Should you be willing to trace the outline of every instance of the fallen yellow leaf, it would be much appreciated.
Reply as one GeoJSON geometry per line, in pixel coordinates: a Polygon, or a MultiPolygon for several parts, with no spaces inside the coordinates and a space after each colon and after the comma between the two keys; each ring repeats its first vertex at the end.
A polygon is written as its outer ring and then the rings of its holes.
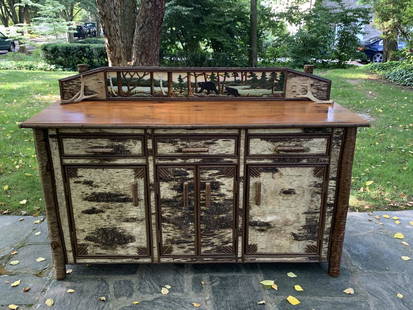
{"type": "Polygon", "coordinates": [[[46,260],[46,259],[42,257],[39,257],[35,260],[38,262],[42,262],[46,260]]]}
{"type": "Polygon", "coordinates": [[[37,232],[36,231],[35,236],[37,236],[41,234],[40,230],[39,232],[37,232]]]}
{"type": "Polygon", "coordinates": [[[294,289],[297,291],[304,291],[304,289],[299,285],[294,285],[294,289]]]}
{"type": "Polygon", "coordinates": [[[274,283],[271,287],[272,289],[277,290],[278,290],[278,285],[274,283]]]}
{"type": "Polygon", "coordinates": [[[202,305],[199,303],[194,303],[196,302],[192,303],[192,305],[196,308],[198,308],[202,305]]]}
{"type": "Polygon", "coordinates": [[[11,287],[16,287],[20,285],[21,284],[21,280],[18,280],[14,282],[11,284],[11,287]]]}
{"type": "Polygon", "coordinates": [[[12,262],[11,260],[9,264],[12,265],[16,265],[20,263],[19,260],[13,260],[12,262]]]}
{"type": "Polygon", "coordinates": [[[41,220],[36,220],[32,223],[36,224],[40,224],[41,222],[41,220]]]}
{"type": "Polygon", "coordinates": [[[54,300],[50,298],[46,300],[45,303],[48,307],[52,307],[54,304],[54,300]]]}
{"type": "Polygon", "coordinates": [[[272,285],[274,285],[275,284],[273,280],[264,280],[259,283],[261,284],[266,288],[268,289],[272,287],[272,285]]]}
{"type": "Polygon", "coordinates": [[[4,191],[8,191],[9,189],[9,185],[4,185],[3,188],[4,191]]]}
{"type": "Polygon", "coordinates": [[[141,302],[139,301],[133,301],[132,304],[139,304],[141,302]]]}
{"type": "Polygon", "coordinates": [[[393,220],[396,220],[401,219],[399,217],[395,216],[392,217],[393,220]]]}
{"type": "Polygon", "coordinates": [[[398,220],[397,220],[393,223],[398,224],[402,223],[398,220]]]}
{"type": "Polygon", "coordinates": [[[105,302],[106,301],[106,297],[102,296],[102,297],[97,298],[101,301],[105,302]]]}
{"type": "Polygon", "coordinates": [[[296,297],[290,295],[290,296],[287,297],[287,301],[292,305],[297,305],[301,303],[296,297]]]}
{"type": "Polygon", "coordinates": [[[171,287],[172,286],[168,285],[163,286],[168,289],[171,289],[171,287]]]}
{"type": "Polygon", "coordinates": [[[73,293],[76,291],[73,289],[69,289],[68,288],[67,293],[73,293]]]}
{"type": "Polygon", "coordinates": [[[265,300],[260,300],[262,301],[258,301],[257,304],[260,305],[265,305],[266,304],[265,300]]]}
{"type": "Polygon", "coordinates": [[[405,261],[411,260],[412,259],[408,256],[401,256],[401,259],[405,261]]]}
{"type": "Polygon", "coordinates": [[[390,216],[386,214],[386,215],[381,216],[384,218],[390,218],[390,216]]]}
{"type": "Polygon", "coordinates": [[[25,198],[23,201],[22,199],[19,203],[22,205],[23,205],[27,204],[27,200],[25,198]]]}
{"type": "Polygon", "coordinates": [[[368,186],[374,183],[374,181],[368,181],[364,184],[367,186],[368,186]]]}
{"type": "Polygon", "coordinates": [[[163,295],[167,295],[169,292],[169,290],[165,287],[164,286],[161,290],[161,294],[163,295]]]}
{"type": "Polygon", "coordinates": [[[14,304],[10,304],[9,306],[8,304],[8,308],[12,310],[16,310],[20,307],[19,306],[14,304]]]}
{"type": "Polygon", "coordinates": [[[354,293],[354,289],[352,288],[348,288],[342,291],[346,294],[353,295],[354,293]]]}
{"type": "Polygon", "coordinates": [[[403,294],[399,293],[397,293],[396,296],[401,299],[404,297],[403,294]]]}
{"type": "Polygon", "coordinates": [[[409,224],[413,226],[413,221],[410,221],[409,224]]]}
{"type": "Polygon", "coordinates": [[[404,235],[401,233],[395,233],[393,237],[399,239],[404,239],[404,235]]]}
{"type": "Polygon", "coordinates": [[[292,272],[288,272],[287,275],[289,277],[294,278],[298,276],[296,274],[292,272]]]}

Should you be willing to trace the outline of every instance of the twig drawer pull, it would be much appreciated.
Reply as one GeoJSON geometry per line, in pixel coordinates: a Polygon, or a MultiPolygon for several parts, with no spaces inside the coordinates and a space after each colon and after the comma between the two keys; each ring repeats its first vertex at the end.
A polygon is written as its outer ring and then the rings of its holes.
{"type": "Polygon", "coordinates": [[[184,182],[183,185],[183,207],[186,208],[188,207],[188,182],[184,182]]]}
{"type": "Polygon", "coordinates": [[[305,147],[295,146],[277,146],[274,148],[274,152],[278,153],[281,152],[292,152],[290,153],[305,152],[306,150],[306,148],[305,147]]]}
{"type": "Polygon", "coordinates": [[[138,188],[138,184],[139,183],[135,182],[131,184],[132,199],[134,207],[135,206],[139,206],[139,199],[138,188]]]}
{"type": "Polygon", "coordinates": [[[209,149],[208,148],[204,148],[198,147],[200,148],[193,147],[195,148],[183,148],[182,151],[184,153],[196,153],[209,152],[209,149]]]}
{"type": "Polygon", "coordinates": [[[209,182],[208,182],[206,183],[205,184],[205,204],[206,208],[209,208],[210,206],[211,196],[210,198],[211,194],[211,186],[209,182]]]}
{"type": "Polygon", "coordinates": [[[261,182],[256,182],[255,185],[255,204],[259,206],[261,205],[261,182]]]}

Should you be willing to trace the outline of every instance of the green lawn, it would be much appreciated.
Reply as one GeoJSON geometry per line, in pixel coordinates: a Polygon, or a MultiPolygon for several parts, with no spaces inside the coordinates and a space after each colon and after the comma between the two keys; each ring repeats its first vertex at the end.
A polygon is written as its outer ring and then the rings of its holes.
{"type": "MultiPolygon", "coordinates": [[[[353,187],[351,203],[353,210],[402,209],[413,209],[413,203],[413,95],[413,91],[395,86],[377,79],[363,69],[336,69],[317,73],[333,80],[332,95],[337,102],[358,112],[366,114],[375,119],[371,128],[364,128],[359,130],[355,162],[353,172],[353,187]]],[[[0,200],[0,212],[8,209],[12,213],[18,214],[22,211],[26,211],[30,214],[42,213],[43,207],[31,131],[18,128],[18,123],[26,119],[57,99],[58,89],[57,79],[72,74],[68,72],[13,71],[0,71],[0,200]]]]}

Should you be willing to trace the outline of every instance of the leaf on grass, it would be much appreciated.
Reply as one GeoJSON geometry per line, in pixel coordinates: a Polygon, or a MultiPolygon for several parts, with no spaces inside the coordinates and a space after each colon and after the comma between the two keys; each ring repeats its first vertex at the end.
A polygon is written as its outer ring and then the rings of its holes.
{"type": "Polygon", "coordinates": [[[25,198],[23,201],[22,199],[19,203],[22,205],[23,205],[27,204],[27,200],[25,198]]]}
{"type": "Polygon", "coordinates": [[[402,223],[398,220],[397,220],[393,223],[398,224],[402,223]]]}
{"type": "Polygon", "coordinates": [[[25,287],[24,289],[23,287],[23,292],[25,292],[25,293],[30,291],[32,289],[29,287],[25,287]]]}
{"type": "Polygon", "coordinates": [[[12,255],[16,255],[18,252],[15,250],[10,253],[12,255]]]}
{"type": "Polygon", "coordinates": [[[36,262],[42,262],[46,260],[46,259],[42,257],[38,257],[36,260],[36,262]]]}
{"type": "Polygon", "coordinates": [[[385,218],[390,218],[390,216],[386,214],[381,217],[385,218]]]}
{"type": "Polygon", "coordinates": [[[172,286],[168,285],[163,286],[168,289],[171,289],[171,287],[172,286]]]}
{"type": "Polygon", "coordinates": [[[193,302],[192,304],[195,308],[199,308],[201,305],[202,304],[198,303],[193,302]]]}
{"type": "Polygon", "coordinates": [[[35,236],[37,236],[41,234],[41,232],[39,231],[35,233],[35,236]]]}
{"type": "Polygon", "coordinates": [[[287,275],[289,277],[294,278],[298,276],[296,274],[292,272],[288,272],[287,275]]]}
{"type": "Polygon", "coordinates": [[[65,292],[69,293],[73,293],[76,291],[73,289],[69,289],[65,292]]]}
{"type": "Polygon", "coordinates": [[[404,239],[404,235],[401,233],[395,233],[393,237],[397,239],[404,239]]]}
{"type": "Polygon", "coordinates": [[[11,287],[16,287],[20,285],[21,284],[21,280],[17,280],[11,284],[11,287]]]}
{"type": "Polygon", "coordinates": [[[258,301],[257,304],[260,305],[265,305],[266,304],[265,300],[260,300],[262,301],[258,301]]]}
{"type": "Polygon", "coordinates": [[[161,292],[162,295],[166,295],[169,294],[169,290],[165,287],[162,287],[161,292]]]}
{"type": "Polygon", "coordinates": [[[4,185],[3,188],[4,191],[8,191],[9,189],[9,185],[4,185]]]}
{"type": "Polygon", "coordinates": [[[353,295],[355,293],[353,288],[346,288],[348,289],[343,290],[344,293],[349,295],[353,295]]]}
{"type": "Polygon", "coordinates": [[[287,297],[287,301],[292,305],[297,305],[301,303],[296,297],[290,295],[290,296],[287,297]]]}
{"type": "Polygon", "coordinates": [[[278,285],[274,283],[271,287],[272,289],[277,290],[278,290],[278,285]]]}
{"type": "Polygon", "coordinates": [[[367,186],[368,186],[374,183],[374,181],[370,181],[372,180],[368,181],[364,184],[367,186]]]}
{"type": "Polygon", "coordinates": [[[41,220],[36,220],[32,223],[36,224],[40,224],[41,222],[41,220]]]}
{"type": "Polygon", "coordinates": [[[13,260],[12,262],[11,260],[9,264],[12,265],[17,265],[21,262],[18,260],[13,260]]]}
{"type": "Polygon", "coordinates": [[[413,226],[413,221],[410,221],[409,224],[413,226]]]}
{"type": "Polygon", "coordinates": [[[392,219],[395,220],[399,220],[400,218],[396,216],[393,216],[392,219]]]}
{"type": "Polygon", "coordinates": [[[294,285],[294,289],[297,291],[304,291],[304,289],[299,285],[294,285]]]}
{"type": "Polygon", "coordinates": [[[404,295],[400,293],[397,293],[396,296],[401,299],[405,296],[404,295]]]}
{"type": "Polygon", "coordinates": [[[8,304],[8,308],[12,310],[16,310],[20,307],[19,306],[14,304],[10,304],[9,306],[8,304]]]}
{"type": "Polygon", "coordinates": [[[401,259],[405,261],[411,260],[412,259],[408,256],[401,256],[401,259]]]}
{"type": "Polygon", "coordinates": [[[104,296],[102,296],[97,299],[104,302],[106,301],[106,297],[104,296]]]}
{"type": "Polygon", "coordinates": [[[141,302],[139,301],[133,301],[132,304],[139,304],[141,302]]]}
{"type": "Polygon", "coordinates": [[[401,241],[401,244],[407,246],[409,246],[409,243],[405,241],[401,241]]]}
{"type": "Polygon", "coordinates": [[[274,285],[275,284],[273,280],[264,280],[259,283],[261,284],[266,288],[268,289],[272,287],[272,285],[274,285]]]}
{"type": "Polygon", "coordinates": [[[52,298],[48,298],[45,302],[45,303],[48,307],[52,307],[54,304],[54,300],[52,298]]]}

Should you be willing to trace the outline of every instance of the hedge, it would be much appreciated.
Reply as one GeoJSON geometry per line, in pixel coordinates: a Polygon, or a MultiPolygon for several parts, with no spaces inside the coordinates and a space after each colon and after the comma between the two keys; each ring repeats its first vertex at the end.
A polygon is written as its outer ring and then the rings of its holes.
{"type": "Polygon", "coordinates": [[[390,81],[400,85],[413,87],[413,64],[406,63],[405,61],[390,61],[383,63],[376,63],[368,65],[368,68],[372,71],[380,75],[386,79],[390,81]]]}
{"type": "Polygon", "coordinates": [[[107,59],[104,45],[100,44],[90,44],[68,43],[53,43],[42,45],[41,49],[44,58],[47,63],[66,69],[73,70],[77,70],[77,64],[88,64],[92,68],[107,66],[107,59]]]}

